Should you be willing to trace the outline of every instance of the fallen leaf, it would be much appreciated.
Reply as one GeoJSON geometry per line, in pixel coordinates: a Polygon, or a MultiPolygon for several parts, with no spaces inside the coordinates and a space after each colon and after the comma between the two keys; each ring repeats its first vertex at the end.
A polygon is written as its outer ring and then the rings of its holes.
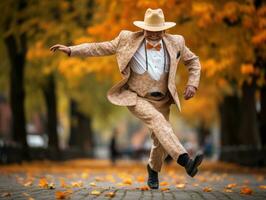
{"type": "Polygon", "coordinates": [[[55,184],[54,183],[50,183],[48,186],[49,189],[55,189],[55,184]]]}
{"type": "Polygon", "coordinates": [[[83,186],[83,182],[81,181],[76,181],[78,182],[73,182],[71,183],[72,187],[82,187],[83,186]]]}
{"type": "Polygon", "coordinates": [[[178,185],[177,183],[176,188],[182,189],[185,188],[185,184],[181,183],[179,184],[178,185]]]}
{"type": "Polygon", "coordinates": [[[132,183],[132,181],[129,177],[128,179],[124,179],[123,183],[126,184],[131,185],[132,183]]]}
{"type": "Polygon", "coordinates": [[[11,193],[7,192],[4,193],[0,196],[3,197],[10,197],[11,195],[11,193]]]}
{"type": "Polygon", "coordinates": [[[224,192],[228,193],[232,193],[234,191],[230,189],[224,189],[224,192]]]}
{"type": "Polygon", "coordinates": [[[91,194],[94,195],[100,195],[101,193],[101,192],[97,190],[95,190],[91,191],[91,194]]]}
{"type": "Polygon", "coordinates": [[[103,178],[99,177],[95,177],[95,181],[103,181],[103,178]]]}
{"type": "Polygon", "coordinates": [[[63,199],[70,198],[68,197],[72,194],[72,190],[69,190],[65,191],[56,191],[55,195],[56,197],[56,199],[63,199]]]}
{"type": "Polygon", "coordinates": [[[30,197],[29,196],[28,200],[36,200],[34,198],[30,197]]]}
{"type": "Polygon", "coordinates": [[[160,186],[167,186],[168,184],[169,183],[164,181],[160,183],[160,186]]]}
{"type": "Polygon", "coordinates": [[[43,188],[47,188],[48,187],[48,183],[46,179],[45,178],[41,178],[39,181],[39,187],[43,188]]]}
{"type": "Polygon", "coordinates": [[[87,172],[83,172],[81,176],[83,179],[87,179],[89,175],[87,172]]]}
{"type": "Polygon", "coordinates": [[[166,187],[164,187],[160,189],[162,190],[160,191],[168,191],[170,189],[166,187]]]}
{"type": "Polygon", "coordinates": [[[22,194],[25,196],[29,197],[30,195],[27,193],[23,192],[22,194]]]}
{"type": "Polygon", "coordinates": [[[113,192],[109,192],[105,194],[105,197],[111,197],[111,198],[115,196],[115,193],[113,192]]]}
{"type": "Polygon", "coordinates": [[[138,182],[145,182],[145,178],[142,176],[138,176],[137,179],[138,182]]]}
{"type": "Polygon", "coordinates": [[[228,184],[225,188],[227,189],[231,189],[237,186],[237,184],[235,183],[230,183],[232,184],[228,184]]]}
{"type": "Polygon", "coordinates": [[[211,192],[212,190],[212,188],[210,187],[204,187],[203,190],[205,192],[211,192]]]}
{"type": "Polygon", "coordinates": [[[33,183],[32,181],[28,181],[23,184],[25,187],[31,186],[33,183]]]}
{"type": "Polygon", "coordinates": [[[96,186],[96,183],[94,182],[90,182],[89,185],[92,186],[96,186]]]}
{"type": "Polygon", "coordinates": [[[243,187],[240,192],[240,194],[250,195],[254,192],[248,187],[243,187]]]}
{"type": "Polygon", "coordinates": [[[140,188],[136,188],[141,190],[143,191],[146,191],[150,189],[149,187],[145,185],[146,186],[141,186],[140,188]]]}
{"type": "Polygon", "coordinates": [[[262,189],[266,189],[266,185],[260,185],[259,188],[262,189]]]}

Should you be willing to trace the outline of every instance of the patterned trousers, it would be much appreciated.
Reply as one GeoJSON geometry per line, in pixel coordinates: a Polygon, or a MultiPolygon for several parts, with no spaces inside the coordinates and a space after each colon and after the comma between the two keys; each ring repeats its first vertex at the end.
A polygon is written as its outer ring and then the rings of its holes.
{"type": "Polygon", "coordinates": [[[127,106],[130,112],[146,124],[146,126],[150,129],[151,133],[152,145],[149,160],[148,162],[151,168],[155,171],[160,172],[163,163],[168,154],[176,161],[180,155],[187,152],[184,148],[175,134],[169,121],[170,106],[171,104],[169,98],[159,101],[155,101],[138,96],[136,105],[131,106],[127,106]]]}

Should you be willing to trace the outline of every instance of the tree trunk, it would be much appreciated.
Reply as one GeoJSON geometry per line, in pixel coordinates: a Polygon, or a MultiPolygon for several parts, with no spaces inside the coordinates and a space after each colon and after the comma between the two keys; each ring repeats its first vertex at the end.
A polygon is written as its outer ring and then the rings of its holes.
{"type": "Polygon", "coordinates": [[[10,102],[12,114],[12,134],[14,141],[21,145],[23,149],[23,158],[28,160],[28,147],[26,139],[26,123],[24,105],[25,94],[24,87],[24,77],[25,57],[27,49],[26,44],[26,36],[27,35],[23,34],[18,37],[20,45],[17,43],[14,35],[11,35],[5,38],[5,42],[7,49],[10,62],[11,66],[10,73],[10,102]]]}
{"type": "Polygon", "coordinates": [[[69,145],[70,147],[74,147],[79,150],[81,150],[87,154],[85,155],[93,156],[94,143],[93,138],[93,134],[91,126],[91,118],[86,116],[78,110],[77,105],[77,104],[72,98],[71,101],[70,105],[71,109],[71,129],[69,141],[69,145]]]}
{"type": "Polygon", "coordinates": [[[233,95],[235,96],[225,96],[223,101],[219,106],[220,113],[221,133],[221,147],[236,145],[239,143],[239,136],[238,136],[240,111],[239,107],[240,101],[237,95],[233,95]]]}
{"type": "MultiPolygon", "coordinates": [[[[260,125],[260,132],[261,142],[263,146],[266,146],[266,86],[263,86],[260,91],[261,93],[261,109],[259,115],[260,121],[259,119],[260,125]]],[[[265,78],[266,80],[266,77],[265,78]]]]}
{"type": "Polygon", "coordinates": [[[46,83],[43,87],[43,92],[46,104],[47,112],[47,129],[49,140],[48,145],[51,150],[59,151],[58,139],[57,126],[57,121],[58,123],[57,116],[57,109],[56,90],[56,86],[54,74],[49,74],[46,79],[46,83]]]}
{"type": "Polygon", "coordinates": [[[255,94],[256,86],[254,81],[250,85],[246,82],[244,82],[242,88],[241,109],[241,116],[240,121],[241,119],[239,134],[241,135],[240,140],[240,144],[242,145],[246,145],[251,146],[256,148],[256,147],[260,146],[260,139],[258,127],[256,109],[255,94]]]}

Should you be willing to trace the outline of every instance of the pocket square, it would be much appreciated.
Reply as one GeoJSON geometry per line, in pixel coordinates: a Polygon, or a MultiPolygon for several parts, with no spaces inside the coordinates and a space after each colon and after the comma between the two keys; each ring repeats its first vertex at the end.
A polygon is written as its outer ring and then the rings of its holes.
{"type": "Polygon", "coordinates": [[[178,59],[180,55],[180,51],[178,51],[176,58],[177,59],[178,59]]]}

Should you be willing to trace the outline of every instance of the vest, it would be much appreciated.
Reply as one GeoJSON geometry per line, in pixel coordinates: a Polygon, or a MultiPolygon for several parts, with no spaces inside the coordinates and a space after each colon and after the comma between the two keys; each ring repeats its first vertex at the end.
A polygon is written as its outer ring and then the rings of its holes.
{"type": "Polygon", "coordinates": [[[151,78],[151,77],[148,72],[148,63],[146,45],[145,46],[146,70],[143,74],[139,74],[135,72],[131,69],[130,62],[129,64],[130,70],[131,70],[129,79],[128,80],[126,86],[127,89],[133,92],[137,93],[138,96],[144,98],[152,103],[157,104],[163,104],[167,102],[171,99],[170,96],[171,96],[168,89],[168,78],[169,72],[165,72],[166,60],[166,48],[164,43],[163,41],[164,51],[164,71],[160,77],[158,81],[151,78]]]}

